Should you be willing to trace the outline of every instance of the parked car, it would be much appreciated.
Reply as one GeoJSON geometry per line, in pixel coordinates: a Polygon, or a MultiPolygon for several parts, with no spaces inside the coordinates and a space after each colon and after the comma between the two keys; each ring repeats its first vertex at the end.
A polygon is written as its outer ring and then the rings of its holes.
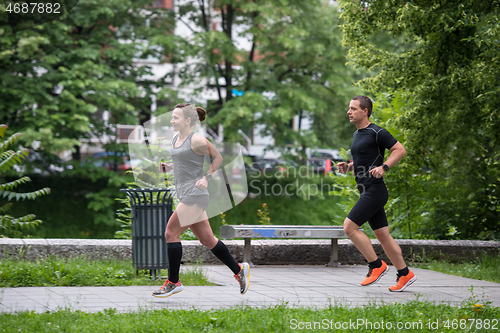
{"type": "Polygon", "coordinates": [[[245,155],[246,159],[244,160],[245,168],[245,172],[247,176],[257,176],[260,172],[259,164],[257,161],[258,157],[253,155],[245,155]]]}
{"type": "Polygon", "coordinates": [[[265,172],[268,176],[277,171],[286,172],[287,169],[293,167],[298,167],[297,163],[291,160],[284,159],[266,158],[261,158],[261,157],[246,155],[252,158],[252,163],[245,163],[245,171],[248,176],[256,176],[265,172]]]}
{"type": "Polygon", "coordinates": [[[312,168],[314,173],[316,173],[326,175],[330,173],[336,174],[336,164],[334,164],[332,160],[328,158],[318,157],[312,157],[307,161],[307,165],[312,168]]]}
{"type": "Polygon", "coordinates": [[[97,167],[103,167],[108,170],[115,171],[121,173],[125,173],[125,171],[131,169],[133,165],[132,161],[131,161],[126,153],[120,152],[101,152],[93,155],[89,157],[86,161],[91,163],[97,167]]]}
{"type": "Polygon", "coordinates": [[[327,158],[337,163],[338,162],[344,161],[344,159],[340,156],[340,152],[339,150],[331,149],[312,149],[310,153],[310,157],[313,158],[313,157],[318,158],[327,158]]]}
{"type": "Polygon", "coordinates": [[[331,167],[334,172],[337,171],[337,163],[342,162],[352,162],[352,159],[346,160],[340,156],[340,152],[339,150],[331,149],[313,149],[310,153],[310,159],[318,159],[312,164],[322,163],[318,161],[321,159],[329,159],[331,162],[331,167]]]}
{"type": "Polygon", "coordinates": [[[258,166],[260,171],[270,173],[268,172],[273,172],[278,163],[278,160],[276,159],[266,158],[262,158],[257,160],[258,166]]]}
{"type": "Polygon", "coordinates": [[[285,172],[289,169],[291,168],[295,168],[299,167],[299,164],[296,162],[292,160],[284,159],[278,159],[276,166],[277,170],[281,172],[285,172]]]}

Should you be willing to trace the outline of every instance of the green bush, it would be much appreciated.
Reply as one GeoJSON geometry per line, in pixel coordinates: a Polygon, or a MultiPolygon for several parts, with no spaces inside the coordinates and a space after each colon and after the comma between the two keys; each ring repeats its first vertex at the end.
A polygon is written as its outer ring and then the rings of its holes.
{"type": "MultiPolygon", "coordinates": [[[[225,213],[224,218],[227,224],[258,224],[261,219],[259,212],[262,208],[263,204],[267,204],[268,216],[272,225],[342,225],[345,218],[345,204],[347,199],[343,196],[331,195],[327,192],[325,186],[325,191],[320,195],[312,196],[308,199],[298,195],[288,196],[261,195],[255,198],[248,197],[235,207],[225,213]]],[[[216,216],[210,219],[210,223],[215,234],[218,234],[222,221],[221,216],[216,216]]]]}
{"type": "MultiPolygon", "coordinates": [[[[30,178],[26,176],[19,178],[16,177],[6,182],[5,175],[11,173],[15,166],[23,163],[29,154],[28,150],[24,148],[15,151],[11,149],[17,142],[22,137],[22,133],[15,133],[7,139],[0,143],[0,195],[3,201],[9,201],[0,207],[0,236],[10,235],[14,235],[18,236],[22,234],[21,230],[25,230],[37,226],[43,221],[36,219],[36,215],[26,212],[20,217],[15,217],[8,214],[11,210],[13,205],[12,200],[16,198],[16,201],[28,199],[33,200],[39,197],[50,193],[50,188],[44,188],[37,190],[33,190],[30,192],[19,193],[14,191],[18,186],[30,182],[30,178]]],[[[8,125],[0,124],[0,138],[4,139],[5,134],[8,125]]]]}
{"type": "MultiPolygon", "coordinates": [[[[44,223],[36,229],[27,231],[25,235],[29,237],[44,238],[88,238],[107,239],[112,238],[119,226],[115,219],[115,213],[120,205],[113,199],[125,195],[118,190],[124,186],[111,182],[112,178],[103,176],[95,180],[86,175],[75,175],[64,173],[49,176],[35,175],[29,175],[33,182],[25,184],[27,191],[49,185],[52,190],[50,196],[41,197],[33,202],[18,202],[11,211],[16,214],[22,214],[28,211],[36,212],[38,218],[42,219],[44,223]],[[100,197],[107,197],[109,202],[100,197]],[[100,206],[96,206],[96,202],[100,202],[100,206]],[[99,197],[94,196],[100,193],[99,197]]],[[[123,184],[130,177],[125,175],[113,175],[110,177],[121,177],[123,184]]]]}
{"type": "MultiPolygon", "coordinates": [[[[224,213],[226,224],[259,224],[262,219],[258,212],[266,203],[271,224],[284,225],[342,225],[346,214],[344,205],[347,198],[340,195],[339,191],[333,193],[335,189],[340,190],[338,176],[326,177],[315,176],[306,178],[284,177],[248,177],[248,186],[250,194],[241,203],[224,213]],[[284,188],[290,195],[285,195],[284,188]],[[279,190],[281,188],[281,195],[277,195],[279,190]]],[[[122,227],[116,234],[117,238],[131,238],[130,209],[128,199],[116,199],[122,204],[117,213],[122,227]]],[[[221,216],[215,216],[209,219],[214,234],[218,236],[220,227],[223,223],[221,216]]],[[[197,239],[188,230],[182,235],[181,239],[197,239]]]]}
{"type": "Polygon", "coordinates": [[[407,154],[400,163],[389,171],[384,177],[390,193],[390,200],[386,208],[392,234],[398,238],[425,239],[470,239],[493,240],[500,239],[500,225],[498,221],[500,202],[497,192],[499,177],[498,159],[491,155],[473,158],[469,156],[482,156],[474,152],[458,149],[452,153],[442,153],[438,149],[422,146],[409,139],[409,131],[404,128],[404,114],[413,101],[407,93],[393,93],[391,94],[379,94],[374,108],[375,122],[389,130],[393,136],[405,145],[407,154]],[[493,157],[494,161],[487,161],[493,157]]]}

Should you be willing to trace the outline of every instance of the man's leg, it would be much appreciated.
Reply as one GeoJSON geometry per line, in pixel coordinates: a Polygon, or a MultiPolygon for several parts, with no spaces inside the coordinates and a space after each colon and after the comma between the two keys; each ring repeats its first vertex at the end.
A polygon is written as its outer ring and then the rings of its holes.
{"type": "Polygon", "coordinates": [[[405,262],[403,258],[401,249],[399,245],[392,237],[389,232],[389,227],[387,226],[382,228],[374,230],[374,234],[381,244],[387,256],[392,263],[398,271],[404,269],[406,266],[405,262]]]}
{"type": "Polygon", "coordinates": [[[405,290],[411,284],[417,280],[413,272],[409,270],[405,263],[400,246],[392,237],[389,232],[389,227],[385,226],[374,230],[374,234],[380,242],[386,254],[390,260],[397,270],[397,285],[389,287],[389,290],[393,292],[401,292],[405,290]]]}
{"type": "Polygon", "coordinates": [[[368,262],[376,261],[378,257],[375,252],[371,243],[371,241],[367,235],[363,231],[359,230],[359,226],[347,217],[344,222],[344,231],[349,238],[360,252],[361,252],[368,262]]]}
{"type": "Polygon", "coordinates": [[[363,192],[361,193],[360,197],[349,213],[344,222],[344,230],[346,234],[353,243],[363,255],[369,263],[376,261],[378,257],[375,252],[368,236],[363,231],[359,230],[359,227],[371,219],[373,215],[377,213],[384,206],[387,201],[387,190],[384,191],[385,187],[376,187],[372,186],[367,188],[363,188],[363,192]]]}
{"type": "Polygon", "coordinates": [[[363,255],[368,262],[369,269],[368,273],[365,278],[361,283],[362,286],[366,286],[375,283],[379,281],[381,277],[387,273],[389,269],[386,263],[379,259],[374,250],[370,240],[364,232],[360,230],[358,225],[348,218],[344,222],[344,230],[346,234],[353,243],[363,255]]]}

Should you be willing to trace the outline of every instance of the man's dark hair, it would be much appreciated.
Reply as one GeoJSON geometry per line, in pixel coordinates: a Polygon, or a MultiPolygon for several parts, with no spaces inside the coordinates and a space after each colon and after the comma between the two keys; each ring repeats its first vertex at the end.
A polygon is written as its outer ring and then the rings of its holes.
{"type": "Polygon", "coordinates": [[[370,98],[366,96],[356,96],[351,99],[353,100],[357,100],[359,101],[359,105],[361,109],[361,110],[368,109],[368,119],[371,115],[372,111],[372,102],[370,98]]]}

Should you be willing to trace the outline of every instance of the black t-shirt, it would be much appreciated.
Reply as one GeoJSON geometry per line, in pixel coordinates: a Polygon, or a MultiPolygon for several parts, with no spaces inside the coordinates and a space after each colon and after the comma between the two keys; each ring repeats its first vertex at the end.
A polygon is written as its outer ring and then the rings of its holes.
{"type": "Polygon", "coordinates": [[[357,184],[366,186],[376,184],[384,183],[383,178],[379,178],[373,177],[369,171],[374,168],[382,165],[384,161],[384,157],[385,149],[391,149],[398,141],[385,129],[372,123],[365,128],[355,131],[353,137],[353,141],[351,147],[351,152],[353,159],[353,170],[357,184]]]}

